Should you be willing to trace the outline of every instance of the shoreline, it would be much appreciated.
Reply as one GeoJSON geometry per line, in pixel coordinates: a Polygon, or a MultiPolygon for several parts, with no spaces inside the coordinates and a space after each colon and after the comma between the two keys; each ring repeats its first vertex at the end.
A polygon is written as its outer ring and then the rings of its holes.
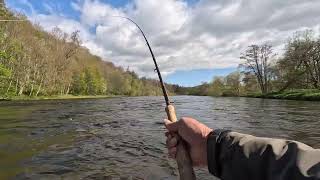
{"type": "Polygon", "coordinates": [[[252,98],[267,99],[285,100],[289,100],[302,101],[312,101],[317,102],[315,101],[320,101],[320,98],[318,97],[280,97],[270,96],[266,96],[260,95],[262,96],[242,96],[240,97],[252,98]]]}
{"type": "Polygon", "coordinates": [[[264,94],[259,94],[243,96],[246,97],[256,98],[271,99],[288,100],[307,101],[320,101],[320,90],[289,90],[291,91],[277,92],[271,93],[263,95],[264,94]]]}
{"type": "MultiPolygon", "coordinates": [[[[271,93],[263,95],[264,94],[256,94],[237,96],[207,96],[210,97],[241,97],[250,98],[271,99],[286,100],[307,101],[320,101],[320,90],[291,90],[293,91],[277,92],[271,93]]],[[[92,99],[100,99],[118,97],[124,97],[126,96],[114,95],[78,95],[80,96],[72,95],[63,95],[61,96],[40,96],[36,97],[22,96],[17,96],[6,98],[0,97],[0,102],[13,101],[31,101],[50,100],[71,100],[92,99]]],[[[189,96],[198,96],[196,95],[186,95],[189,96]]]]}
{"type": "MultiPolygon", "coordinates": [[[[282,92],[276,92],[265,94],[258,93],[256,94],[251,94],[235,96],[212,96],[204,95],[204,96],[213,97],[217,97],[221,98],[226,97],[234,97],[253,98],[268,99],[287,100],[306,101],[320,101],[320,90],[314,89],[302,89],[298,90],[290,90],[282,92]]],[[[193,96],[201,96],[203,95],[190,95],[193,96]]]]}
{"type": "Polygon", "coordinates": [[[17,96],[6,98],[0,98],[0,102],[11,101],[32,101],[49,100],[71,100],[88,99],[100,99],[116,97],[121,97],[123,96],[107,95],[81,95],[77,96],[73,95],[64,95],[62,96],[40,96],[36,97],[22,96],[17,96]]]}

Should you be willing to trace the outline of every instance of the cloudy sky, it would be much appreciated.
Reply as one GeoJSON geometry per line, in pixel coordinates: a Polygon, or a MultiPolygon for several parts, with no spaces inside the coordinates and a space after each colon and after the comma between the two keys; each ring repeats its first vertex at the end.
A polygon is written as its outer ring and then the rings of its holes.
{"type": "Polygon", "coordinates": [[[136,72],[141,76],[156,77],[153,71],[153,62],[142,38],[134,25],[127,21],[113,16],[125,16],[134,19],[144,30],[155,52],[159,64],[166,81],[187,86],[196,85],[206,81],[210,81],[214,75],[224,75],[235,70],[240,62],[239,57],[241,52],[248,46],[252,44],[269,43],[273,45],[276,52],[280,55],[284,43],[296,31],[307,29],[313,29],[316,33],[320,33],[320,0],[269,0],[265,1],[261,0],[6,0],[7,5],[10,9],[26,14],[30,20],[40,24],[45,30],[49,31],[56,26],[69,33],[79,29],[83,44],[94,54],[114,63],[119,66],[128,67],[136,72]]]}

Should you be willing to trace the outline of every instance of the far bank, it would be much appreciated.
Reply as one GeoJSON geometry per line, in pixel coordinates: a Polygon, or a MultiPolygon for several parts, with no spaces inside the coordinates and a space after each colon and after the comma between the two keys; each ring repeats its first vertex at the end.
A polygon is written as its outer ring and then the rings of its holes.
{"type": "Polygon", "coordinates": [[[34,100],[62,100],[79,99],[93,99],[108,98],[115,97],[119,97],[121,96],[109,95],[78,95],[80,96],[72,95],[63,95],[61,96],[40,96],[34,97],[26,96],[22,96],[4,97],[0,97],[0,101],[17,101],[34,100]]]}
{"type": "Polygon", "coordinates": [[[259,94],[244,96],[247,97],[261,98],[274,99],[278,99],[295,100],[314,101],[320,101],[320,90],[307,90],[301,89],[303,90],[292,90],[281,92],[276,92],[265,94],[259,94]]]}

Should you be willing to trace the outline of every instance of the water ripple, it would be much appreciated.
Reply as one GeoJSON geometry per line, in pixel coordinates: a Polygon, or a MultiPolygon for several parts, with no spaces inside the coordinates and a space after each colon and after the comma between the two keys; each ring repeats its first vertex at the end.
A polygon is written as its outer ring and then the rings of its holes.
{"type": "MultiPolygon", "coordinates": [[[[2,154],[18,158],[5,159],[4,163],[0,165],[0,169],[10,164],[14,167],[15,171],[7,174],[0,172],[0,177],[8,177],[16,179],[118,179],[176,179],[177,173],[175,161],[169,160],[166,154],[163,120],[166,116],[162,97],[135,97],[131,98],[112,98],[108,99],[53,101],[25,102],[5,102],[0,105],[0,134],[4,135],[5,139],[0,139],[0,158],[2,154]]],[[[180,96],[173,98],[177,111],[178,117],[185,116],[195,117],[213,128],[225,128],[261,136],[270,136],[294,139],[319,148],[320,128],[320,102],[314,102],[269,100],[244,98],[219,98],[180,96]]],[[[199,179],[213,179],[205,169],[197,169],[196,172],[199,179]]]]}

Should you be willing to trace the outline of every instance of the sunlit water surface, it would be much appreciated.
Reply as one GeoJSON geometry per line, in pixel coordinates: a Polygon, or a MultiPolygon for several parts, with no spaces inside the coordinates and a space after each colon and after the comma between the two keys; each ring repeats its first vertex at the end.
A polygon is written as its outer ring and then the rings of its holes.
{"type": "MultiPolygon", "coordinates": [[[[176,179],[177,174],[175,161],[168,159],[165,144],[163,121],[165,116],[163,99],[159,97],[140,97],[126,98],[118,98],[83,100],[62,100],[15,102],[0,102],[0,179],[128,179],[176,179]]],[[[249,133],[259,136],[278,137],[298,140],[316,148],[320,148],[320,102],[288,101],[244,98],[221,98],[180,96],[173,98],[178,116],[190,116],[198,119],[212,128],[223,128],[245,133],[249,133]]],[[[215,179],[204,169],[196,169],[197,179],[215,179]]]]}

